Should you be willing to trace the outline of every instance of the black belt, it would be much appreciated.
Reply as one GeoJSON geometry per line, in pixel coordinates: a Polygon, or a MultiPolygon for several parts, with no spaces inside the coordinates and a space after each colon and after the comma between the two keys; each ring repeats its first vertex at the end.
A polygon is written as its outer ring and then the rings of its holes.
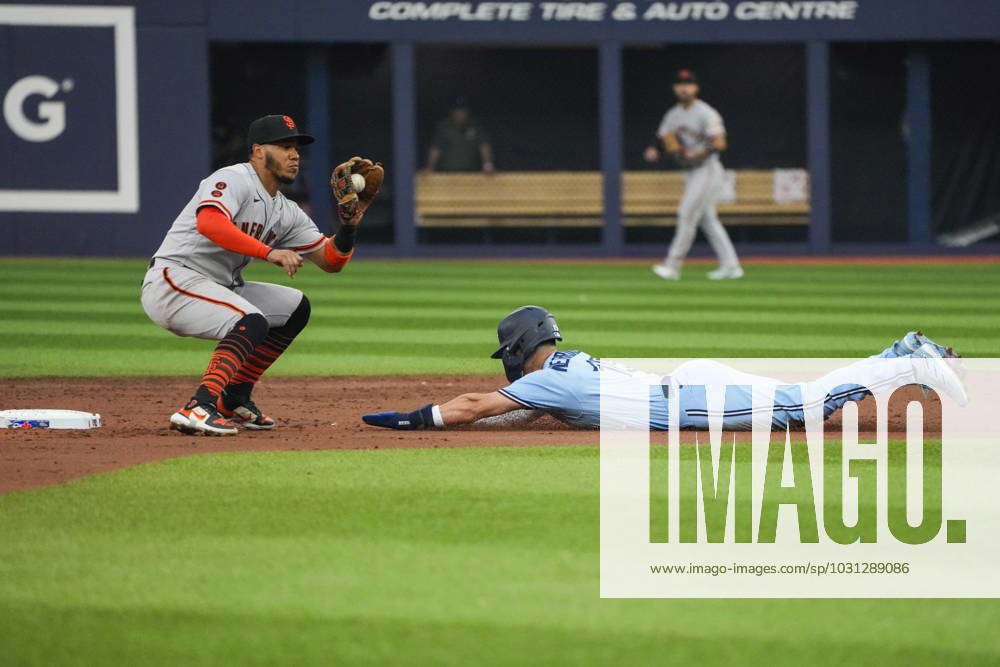
{"type": "Polygon", "coordinates": [[[167,261],[157,257],[150,258],[148,265],[148,269],[152,269],[156,266],[159,261],[159,266],[177,266],[183,268],[189,268],[179,262],[167,261]]]}

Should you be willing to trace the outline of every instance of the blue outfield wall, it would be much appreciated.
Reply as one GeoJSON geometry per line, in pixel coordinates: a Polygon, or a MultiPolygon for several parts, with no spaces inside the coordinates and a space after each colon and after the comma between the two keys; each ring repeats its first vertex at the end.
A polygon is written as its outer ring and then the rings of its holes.
{"type": "MultiPolygon", "coordinates": [[[[1000,4],[994,0],[860,0],[849,2],[576,2],[424,2],[365,0],[292,0],[282,3],[241,0],[152,0],[137,2],[77,2],[0,4],[0,93],[4,98],[4,120],[0,124],[0,151],[8,168],[0,171],[0,255],[148,255],[211,165],[209,47],[211,41],[331,43],[340,42],[392,42],[393,163],[396,253],[419,253],[413,226],[412,177],[416,166],[414,116],[414,46],[421,44],[591,45],[600,48],[601,161],[606,202],[620,200],[621,49],[631,44],[730,42],[795,42],[808,44],[809,142],[816,214],[809,247],[817,251],[829,247],[829,145],[828,44],[832,41],[898,41],[995,39],[1000,33],[1000,4]]],[[[925,242],[929,215],[926,188],[929,171],[925,149],[910,160],[910,208],[912,239],[925,242]]],[[[927,68],[918,61],[912,69],[910,117],[920,141],[930,142],[927,68]]],[[[302,63],[310,82],[302,94],[313,110],[329,114],[326,61],[317,55],[302,63]]],[[[611,216],[601,252],[616,254],[624,250],[618,214],[611,216]]]]}

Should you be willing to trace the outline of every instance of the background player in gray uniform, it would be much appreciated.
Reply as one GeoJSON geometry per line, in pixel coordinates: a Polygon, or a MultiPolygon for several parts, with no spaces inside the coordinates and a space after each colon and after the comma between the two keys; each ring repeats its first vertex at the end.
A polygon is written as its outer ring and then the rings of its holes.
{"type": "Polygon", "coordinates": [[[709,359],[693,360],[680,365],[666,378],[605,361],[578,350],[556,350],[556,342],[563,340],[554,316],[543,308],[525,305],[506,316],[497,327],[500,346],[492,356],[501,359],[510,385],[490,393],[463,394],[441,405],[428,404],[410,413],[390,411],[363,415],[363,420],[370,425],[403,430],[459,425],[474,422],[492,425],[513,426],[527,422],[546,413],[575,428],[596,429],[601,425],[601,394],[632,402],[631,388],[638,383],[648,385],[649,428],[667,431],[670,423],[665,385],[678,394],[680,428],[709,429],[706,385],[726,385],[723,414],[722,427],[727,430],[751,430],[756,413],[770,417],[772,428],[779,429],[805,422],[807,409],[821,409],[825,420],[850,401],[857,401],[874,392],[889,392],[900,386],[917,383],[939,388],[963,406],[968,400],[958,372],[962,369],[956,353],[931,341],[919,332],[909,332],[879,354],[834,371],[815,381],[791,385],[770,378],[750,375],[709,359]]]}
{"type": "Polygon", "coordinates": [[[657,162],[661,156],[661,148],[671,155],[684,170],[684,193],[678,209],[676,230],[664,262],[653,265],[653,272],[665,279],[679,279],[682,264],[692,245],[697,229],[701,228],[719,260],[720,268],[707,274],[710,279],[740,278],[744,275],[734,248],[725,229],[717,217],[716,204],[721,195],[724,179],[724,172],[718,153],[726,148],[726,134],[721,116],[716,110],[698,98],[699,87],[696,76],[690,70],[682,69],[677,74],[673,88],[679,102],[665,114],[658,128],[656,144],[645,148],[644,159],[649,162],[657,162]]]}
{"type": "Polygon", "coordinates": [[[358,157],[337,167],[333,184],[342,221],[335,236],[328,240],[302,210],[280,192],[279,186],[293,182],[299,171],[299,147],[313,142],[312,137],[299,131],[290,116],[271,115],[253,121],[248,132],[249,162],[221,168],[202,181],[194,196],[179,214],[151,261],[142,284],[141,303],[150,319],[175,335],[220,340],[191,401],[170,417],[170,428],[184,432],[227,436],[238,432],[234,420],[249,429],[272,429],[277,423],[258,409],[250,396],[257,381],[306,325],[310,314],[310,302],[299,290],[267,283],[243,281],[242,271],[255,257],[275,264],[293,278],[305,257],[327,272],[339,272],[352,256],[357,226],[378,190],[383,175],[381,167],[358,157]],[[366,187],[358,192],[349,185],[352,170],[366,177],[366,187]]]}

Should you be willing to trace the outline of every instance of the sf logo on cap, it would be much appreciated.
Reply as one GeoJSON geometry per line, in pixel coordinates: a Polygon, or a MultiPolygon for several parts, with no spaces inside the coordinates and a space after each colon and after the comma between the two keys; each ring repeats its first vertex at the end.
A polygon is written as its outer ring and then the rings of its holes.
{"type": "Polygon", "coordinates": [[[286,115],[287,116],[282,116],[283,119],[285,123],[289,129],[295,129],[295,123],[292,118],[286,115]]]}

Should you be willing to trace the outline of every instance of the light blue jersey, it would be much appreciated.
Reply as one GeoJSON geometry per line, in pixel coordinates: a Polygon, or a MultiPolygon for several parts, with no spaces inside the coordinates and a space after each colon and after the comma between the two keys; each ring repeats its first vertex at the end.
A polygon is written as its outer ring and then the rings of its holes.
{"type": "MultiPolygon", "coordinates": [[[[580,351],[573,350],[561,351],[555,352],[547,358],[541,369],[527,374],[499,392],[506,397],[525,407],[543,410],[559,420],[576,428],[595,429],[600,427],[601,360],[580,351]]],[[[667,402],[661,387],[657,384],[650,388],[650,425],[653,430],[666,430],[668,426],[667,402]]],[[[615,369],[621,373],[625,382],[638,377],[642,372],[616,365],[615,369]]]]}
{"type": "MultiPolygon", "coordinates": [[[[526,408],[543,410],[562,422],[577,428],[596,429],[600,428],[601,363],[615,372],[606,375],[610,382],[651,384],[649,395],[649,423],[652,430],[669,429],[667,390],[661,383],[669,384],[669,380],[616,364],[612,366],[584,352],[573,350],[559,350],[550,355],[539,370],[527,374],[498,392],[526,408]]],[[[783,428],[805,421],[802,386],[784,384],[770,378],[748,375],[711,360],[695,360],[679,366],[673,373],[680,409],[679,428],[708,429],[709,419],[705,384],[711,382],[727,385],[722,415],[724,430],[750,430],[753,414],[765,408],[771,414],[772,428],[783,428]]],[[[883,363],[878,360],[903,358],[910,354],[898,341],[880,354],[837,371],[836,376],[848,381],[834,383],[821,394],[825,419],[849,401],[857,401],[886,386],[904,384],[909,379],[910,367],[904,363],[883,363]]],[[[614,385],[605,388],[617,396],[614,385]]]]}

